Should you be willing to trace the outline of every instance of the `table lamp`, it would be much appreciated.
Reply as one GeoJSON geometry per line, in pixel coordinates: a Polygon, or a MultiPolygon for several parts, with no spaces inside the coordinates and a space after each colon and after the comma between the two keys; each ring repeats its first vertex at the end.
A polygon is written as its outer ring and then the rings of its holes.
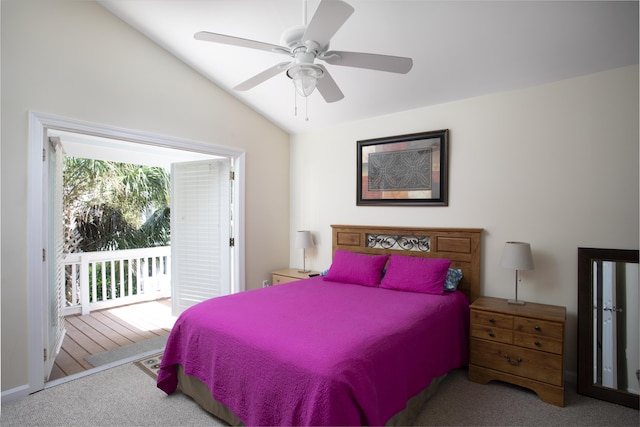
{"type": "Polygon", "coordinates": [[[301,273],[307,273],[311,270],[307,270],[305,264],[306,256],[305,249],[313,247],[313,242],[311,233],[307,230],[300,230],[302,231],[297,231],[295,244],[296,248],[303,248],[303,269],[297,271],[301,273]]]}
{"type": "Polygon", "coordinates": [[[530,270],[534,268],[530,244],[523,242],[506,242],[502,256],[501,265],[503,268],[515,270],[515,299],[508,300],[508,303],[513,304],[524,305],[525,301],[518,300],[518,272],[521,270],[530,270]]]}

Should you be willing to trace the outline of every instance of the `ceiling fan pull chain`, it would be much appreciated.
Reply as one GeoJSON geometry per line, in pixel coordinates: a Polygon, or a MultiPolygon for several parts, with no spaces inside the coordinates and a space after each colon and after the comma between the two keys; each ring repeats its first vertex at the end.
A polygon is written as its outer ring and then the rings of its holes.
{"type": "Polygon", "coordinates": [[[297,92],[294,85],[294,116],[297,117],[297,92]]]}
{"type": "Polygon", "coordinates": [[[309,121],[308,112],[308,97],[305,97],[305,121],[309,121]]]}

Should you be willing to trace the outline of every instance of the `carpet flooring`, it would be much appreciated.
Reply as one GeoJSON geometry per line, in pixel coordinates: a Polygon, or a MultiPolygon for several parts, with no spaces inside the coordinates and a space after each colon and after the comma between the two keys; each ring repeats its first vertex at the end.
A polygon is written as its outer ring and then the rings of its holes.
{"type": "Polygon", "coordinates": [[[222,422],[204,411],[191,399],[180,393],[175,393],[169,396],[157,388],[154,380],[133,363],[128,363],[52,387],[31,395],[19,401],[3,404],[0,416],[1,427],[26,426],[209,426],[224,426],[222,422]]]}
{"type": "Polygon", "coordinates": [[[441,384],[436,394],[426,403],[424,408],[415,421],[413,425],[436,426],[636,426],[640,425],[639,411],[637,410],[577,394],[575,384],[565,383],[565,407],[559,407],[545,403],[531,390],[497,381],[493,381],[485,385],[467,381],[467,369],[459,369],[451,372],[441,384]]]}
{"type": "MultiPolygon", "coordinates": [[[[3,404],[0,416],[0,425],[7,426],[178,426],[225,425],[223,422],[201,410],[195,402],[181,393],[174,393],[168,396],[158,389],[152,377],[132,362],[46,389],[19,401],[3,404]]],[[[499,382],[482,385],[468,381],[466,369],[453,370],[443,381],[438,391],[427,403],[415,421],[414,425],[436,426],[639,426],[640,422],[639,411],[575,394],[575,385],[567,384],[565,392],[566,407],[562,408],[544,403],[531,391],[499,382]]]]}

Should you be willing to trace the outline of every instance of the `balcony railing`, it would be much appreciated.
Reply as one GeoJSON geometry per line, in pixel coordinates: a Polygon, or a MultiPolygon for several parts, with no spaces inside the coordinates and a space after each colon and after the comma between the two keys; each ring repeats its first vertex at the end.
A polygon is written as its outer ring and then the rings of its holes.
{"type": "Polygon", "coordinates": [[[171,263],[170,246],[112,251],[91,252],[68,254],[64,257],[65,275],[66,280],[65,287],[66,300],[65,315],[74,314],[88,314],[93,310],[103,309],[128,304],[164,298],[171,296],[170,267],[171,263]]]}

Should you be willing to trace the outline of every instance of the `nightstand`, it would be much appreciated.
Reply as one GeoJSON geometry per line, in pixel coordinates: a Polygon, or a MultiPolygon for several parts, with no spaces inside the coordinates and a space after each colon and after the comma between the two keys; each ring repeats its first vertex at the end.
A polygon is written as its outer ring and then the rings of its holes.
{"type": "Polygon", "coordinates": [[[507,300],[488,297],[479,297],[470,307],[471,311],[469,380],[485,384],[492,380],[498,380],[518,385],[533,390],[543,401],[559,406],[564,406],[564,377],[563,366],[564,328],[567,308],[563,307],[528,302],[523,305],[508,304],[507,300]]]}
{"type": "Polygon", "coordinates": [[[316,271],[311,271],[304,273],[299,272],[298,269],[283,269],[281,270],[277,270],[272,272],[272,284],[276,285],[309,278],[309,275],[317,275],[321,273],[316,271]]]}

